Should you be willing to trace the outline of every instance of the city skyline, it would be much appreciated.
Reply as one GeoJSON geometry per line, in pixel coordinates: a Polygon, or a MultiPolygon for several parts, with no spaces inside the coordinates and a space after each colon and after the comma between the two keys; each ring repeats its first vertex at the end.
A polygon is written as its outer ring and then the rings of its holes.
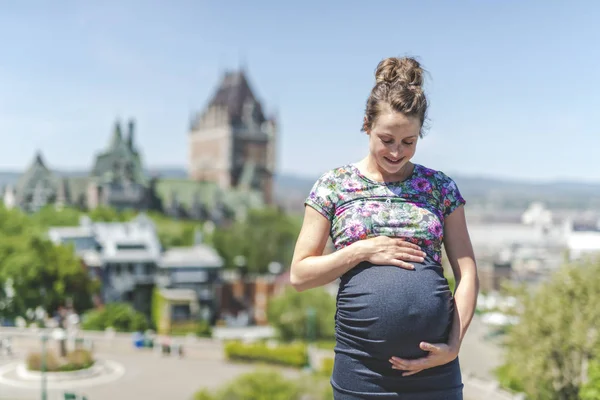
{"type": "Polygon", "coordinates": [[[417,151],[416,162],[454,174],[543,181],[566,180],[600,182],[600,170],[596,158],[600,140],[594,129],[592,116],[600,102],[596,94],[600,79],[593,69],[600,57],[591,50],[600,35],[592,29],[599,5],[588,1],[571,5],[543,2],[464,2],[454,5],[435,1],[436,8],[414,3],[381,2],[378,7],[359,7],[352,3],[303,4],[303,9],[265,1],[263,9],[235,1],[229,6],[182,1],[179,8],[130,1],[121,3],[113,1],[95,5],[67,2],[52,6],[41,3],[34,9],[11,3],[0,16],[0,34],[11,39],[0,58],[0,129],[5,140],[0,153],[0,170],[24,170],[39,150],[50,167],[59,170],[89,169],[95,154],[106,146],[115,120],[136,119],[138,143],[147,167],[186,167],[188,124],[193,114],[203,108],[216,89],[223,72],[244,67],[251,84],[268,113],[276,115],[282,127],[278,159],[280,173],[313,178],[328,169],[364,157],[368,143],[360,128],[364,104],[374,81],[373,72],[378,61],[386,56],[416,55],[429,72],[427,90],[432,105],[430,127],[417,151]]]}

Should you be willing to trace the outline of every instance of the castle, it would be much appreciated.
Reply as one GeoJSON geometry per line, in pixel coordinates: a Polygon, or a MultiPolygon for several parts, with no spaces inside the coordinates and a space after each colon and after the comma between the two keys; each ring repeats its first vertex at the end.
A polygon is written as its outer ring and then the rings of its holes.
{"type": "Polygon", "coordinates": [[[260,104],[254,95],[243,71],[225,73],[217,91],[206,108],[192,120],[189,138],[189,151],[188,170],[190,178],[199,181],[209,181],[218,183],[220,187],[228,188],[243,185],[262,192],[266,202],[271,203],[273,194],[273,176],[275,171],[277,126],[275,119],[266,117],[260,104]]]}
{"type": "Polygon", "coordinates": [[[39,152],[15,185],[6,188],[3,195],[5,207],[17,207],[31,213],[49,204],[91,209],[101,206],[110,206],[118,209],[157,210],[178,218],[219,221],[243,216],[249,209],[273,203],[273,177],[276,167],[276,149],[277,125],[274,118],[267,118],[260,103],[252,91],[244,71],[226,72],[207,106],[192,119],[189,135],[188,177],[180,179],[147,176],[140,151],[135,144],[135,121],[130,120],[124,130],[119,120],[115,124],[108,146],[97,155],[87,176],[62,176],[49,168],[39,152]]]}

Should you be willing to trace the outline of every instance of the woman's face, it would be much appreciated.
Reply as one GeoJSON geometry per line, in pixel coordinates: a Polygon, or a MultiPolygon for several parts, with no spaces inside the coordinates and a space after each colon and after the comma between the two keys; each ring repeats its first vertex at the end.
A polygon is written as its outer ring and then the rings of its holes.
{"type": "Polygon", "coordinates": [[[421,128],[420,120],[415,117],[408,117],[403,114],[392,111],[388,111],[381,114],[374,122],[371,130],[366,132],[369,136],[369,144],[371,157],[375,160],[381,172],[392,176],[396,175],[400,175],[406,165],[414,155],[421,128]]]}

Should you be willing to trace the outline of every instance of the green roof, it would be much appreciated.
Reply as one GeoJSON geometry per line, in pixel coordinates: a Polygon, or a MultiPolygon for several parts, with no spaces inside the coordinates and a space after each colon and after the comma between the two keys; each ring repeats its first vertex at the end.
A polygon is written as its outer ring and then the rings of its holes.
{"type": "Polygon", "coordinates": [[[179,203],[185,207],[189,207],[193,205],[195,199],[208,208],[212,208],[220,201],[233,210],[256,208],[260,208],[264,204],[262,193],[254,190],[249,190],[233,188],[224,190],[218,187],[217,183],[195,181],[187,179],[159,179],[156,184],[156,191],[158,195],[163,201],[163,206],[170,206],[175,196],[179,203]]]}
{"type": "Polygon", "coordinates": [[[41,153],[37,153],[32,163],[24,173],[19,178],[16,185],[16,193],[21,194],[27,189],[32,189],[31,184],[42,179],[48,180],[51,186],[55,187],[58,183],[58,177],[50,170],[46,166],[42,158],[41,153]]]}

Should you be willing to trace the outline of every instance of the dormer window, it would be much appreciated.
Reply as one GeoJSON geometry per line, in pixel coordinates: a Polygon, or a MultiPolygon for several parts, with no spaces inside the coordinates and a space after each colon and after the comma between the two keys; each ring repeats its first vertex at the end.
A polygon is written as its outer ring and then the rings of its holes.
{"type": "Polygon", "coordinates": [[[244,104],[243,109],[243,117],[247,124],[248,123],[254,122],[255,118],[256,108],[256,102],[251,99],[247,99],[244,104]]]}

